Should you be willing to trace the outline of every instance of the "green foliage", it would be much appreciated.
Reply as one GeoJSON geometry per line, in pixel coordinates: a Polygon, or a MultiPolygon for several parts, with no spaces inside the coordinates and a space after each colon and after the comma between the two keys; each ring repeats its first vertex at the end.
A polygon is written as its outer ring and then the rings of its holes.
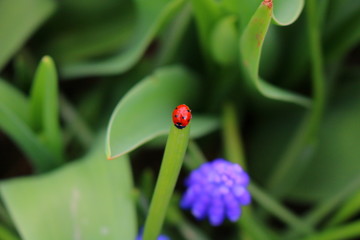
{"type": "Polygon", "coordinates": [[[304,0],[274,0],[273,6],[274,4],[273,18],[276,23],[280,25],[289,25],[293,23],[298,18],[302,11],[304,4],[304,0]]]}
{"type": "Polygon", "coordinates": [[[285,101],[297,103],[301,105],[308,106],[310,105],[310,100],[306,98],[290,92],[284,90],[276,87],[268,83],[261,79],[258,75],[261,50],[265,37],[267,31],[271,20],[272,14],[272,8],[264,4],[261,4],[251,19],[244,31],[241,38],[240,43],[241,64],[247,73],[248,73],[249,77],[258,91],[265,96],[269,98],[285,101]]]}
{"type": "MultiPolygon", "coordinates": [[[[180,67],[168,67],[159,70],[149,77],[142,81],[129,91],[119,103],[115,109],[109,123],[107,134],[107,157],[110,159],[120,156],[132,150],[146,142],[158,136],[168,133],[168,125],[171,116],[169,114],[179,102],[185,102],[190,103],[194,102],[198,89],[198,85],[195,76],[186,70],[180,67]]],[[[195,136],[201,134],[205,129],[205,133],[212,129],[213,122],[210,117],[204,118],[199,117],[194,123],[194,128],[198,130],[195,136]]]]}
{"type": "Polygon", "coordinates": [[[74,64],[64,68],[64,74],[68,77],[73,77],[97,75],[118,74],[130,69],[140,58],[150,43],[161,28],[178,9],[183,5],[184,1],[180,0],[167,1],[165,0],[155,0],[150,2],[146,0],[137,0],[138,22],[132,38],[129,43],[129,45],[124,52],[121,52],[114,56],[108,59],[87,63],[88,62],[82,63],[74,64]]]}
{"type": "Polygon", "coordinates": [[[62,158],[62,142],[60,130],[59,117],[58,90],[58,83],[56,70],[53,61],[50,57],[44,57],[41,62],[36,73],[30,96],[30,109],[29,109],[31,125],[34,130],[39,133],[40,137],[44,143],[54,154],[60,158],[62,158]]]}
{"type": "Polygon", "coordinates": [[[137,233],[134,203],[132,195],[132,178],[128,159],[126,155],[117,161],[108,162],[104,156],[102,144],[97,143],[92,152],[75,162],[55,171],[43,175],[16,179],[0,183],[0,191],[17,229],[24,240],[67,239],[83,238],[88,239],[134,239],[137,233]]]}
{"type": "Polygon", "coordinates": [[[54,11],[56,6],[55,1],[51,0],[4,0],[0,2],[0,44],[1,48],[0,63],[0,71],[15,52],[22,47],[24,43],[33,33],[50,15],[54,11]]]}
{"type": "Polygon", "coordinates": [[[44,57],[41,62],[33,83],[32,92],[29,100],[16,89],[9,85],[5,81],[1,81],[0,87],[1,97],[0,107],[1,111],[0,125],[5,132],[13,138],[30,158],[32,161],[36,170],[40,172],[53,168],[60,165],[62,161],[62,140],[60,134],[58,107],[58,96],[57,79],[55,67],[50,57],[44,57]]]}
{"type": "Polygon", "coordinates": [[[78,239],[114,239],[133,240],[146,221],[146,236],[154,239],[159,232],[167,234],[173,240],[243,239],[252,240],[348,239],[360,237],[358,217],[360,213],[359,203],[360,171],[358,140],[360,112],[358,50],[360,39],[360,2],[350,0],[190,0],[105,0],[60,1],[50,0],[1,0],[0,5],[0,148],[2,163],[0,178],[0,238],[5,240],[78,239]],[[212,229],[208,225],[196,222],[179,208],[183,179],[192,169],[218,156],[243,165],[251,177],[250,190],[255,204],[245,207],[239,223],[226,223],[226,228],[212,229]],[[171,114],[176,105],[185,103],[192,109],[191,127],[181,130],[172,127],[171,114]],[[165,145],[166,150],[152,203],[151,198],[156,176],[165,145]],[[183,159],[185,168],[180,175],[177,188],[173,191],[183,159]],[[189,137],[191,145],[183,158],[189,137]],[[278,228],[277,220],[284,224],[278,228]]]}

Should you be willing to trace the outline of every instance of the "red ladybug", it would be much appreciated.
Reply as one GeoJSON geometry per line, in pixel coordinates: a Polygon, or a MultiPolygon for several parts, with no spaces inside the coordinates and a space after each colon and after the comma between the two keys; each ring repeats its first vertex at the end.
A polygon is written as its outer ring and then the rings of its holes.
{"type": "Polygon", "coordinates": [[[182,129],[186,127],[189,123],[192,117],[191,111],[189,107],[187,105],[183,104],[181,104],[174,109],[172,116],[173,122],[176,128],[177,127],[178,129],[182,129]]]}

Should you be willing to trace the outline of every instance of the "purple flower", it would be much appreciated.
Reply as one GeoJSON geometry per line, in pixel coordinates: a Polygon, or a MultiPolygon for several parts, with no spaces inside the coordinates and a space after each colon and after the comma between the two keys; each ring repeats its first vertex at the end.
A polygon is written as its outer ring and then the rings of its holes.
{"type": "MultiPolygon", "coordinates": [[[[145,229],[141,228],[139,232],[139,234],[136,238],[135,240],[142,240],[143,230],[145,229]]],[[[165,235],[161,235],[156,239],[159,240],[170,240],[170,238],[165,235]]]]}
{"type": "Polygon", "coordinates": [[[232,163],[223,159],[215,159],[214,161],[202,164],[199,168],[192,171],[192,172],[185,182],[187,189],[181,201],[181,207],[184,209],[191,209],[193,215],[198,219],[203,219],[208,216],[211,225],[216,226],[220,225],[226,217],[231,221],[235,221],[238,220],[241,214],[241,206],[249,204],[251,201],[251,197],[249,192],[246,188],[250,179],[248,175],[238,164],[232,163]]]}

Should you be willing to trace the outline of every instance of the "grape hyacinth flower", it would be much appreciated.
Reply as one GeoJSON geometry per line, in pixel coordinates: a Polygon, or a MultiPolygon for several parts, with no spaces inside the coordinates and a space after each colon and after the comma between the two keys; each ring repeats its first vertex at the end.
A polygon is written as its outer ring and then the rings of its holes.
{"type": "Polygon", "coordinates": [[[241,206],[249,204],[251,201],[251,196],[249,192],[246,188],[250,179],[248,175],[238,164],[232,163],[223,159],[216,159],[213,161],[202,164],[199,168],[192,171],[192,172],[185,182],[187,189],[180,203],[183,209],[191,209],[193,215],[198,219],[203,219],[208,216],[211,225],[216,226],[221,225],[226,217],[231,221],[235,221],[238,220],[241,214],[241,206]]]}

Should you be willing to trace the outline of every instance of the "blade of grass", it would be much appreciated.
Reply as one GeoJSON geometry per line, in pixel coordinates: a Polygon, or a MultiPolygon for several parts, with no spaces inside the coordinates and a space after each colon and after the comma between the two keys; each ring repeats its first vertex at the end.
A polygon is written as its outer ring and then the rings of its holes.
{"type": "Polygon", "coordinates": [[[156,240],[160,233],[167,209],[183,162],[184,155],[188,145],[191,123],[183,129],[178,129],[172,124],[169,135],[159,175],[151,203],[148,215],[145,223],[143,239],[146,240],[156,240]]]}
{"type": "Polygon", "coordinates": [[[58,80],[54,62],[49,56],[44,56],[41,61],[36,72],[30,95],[30,119],[33,130],[39,134],[43,142],[48,148],[49,150],[53,152],[56,157],[56,164],[60,165],[63,160],[63,150],[59,116],[58,87],[58,80]]]}
{"type": "Polygon", "coordinates": [[[84,147],[89,148],[94,140],[94,136],[92,132],[89,127],[80,116],[69,101],[67,100],[65,96],[61,96],[60,101],[60,108],[61,114],[63,118],[67,125],[78,139],[83,145],[84,147]]]}
{"type": "Polygon", "coordinates": [[[360,192],[356,192],[351,198],[347,200],[345,204],[341,207],[340,208],[333,217],[331,217],[327,224],[327,226],[333,226],[338,224],[354,216],[360,212],[360,192]]]}
{"type": "Polygon", "coordinates": [[[316,225],[317,224],[322,220],[333,210],[350,195],[360,188],[360,176],[359,176],[353,180],[350,184],[339,192],[335,194],[329,198],[325,199],[323,202],[319,203],[317,207],[308,214],[305,218],[306,222],[312,225],[316,225]]]}
{"type": "Polygon", "coordinates": [[[249,189],[254,199],[264,208],[269,212],[271,213],[280,220],[281,220],[288,225],[293,229],[298,232],[307,234],[312,233],[313,229],[312,226],[303,221],[283,206],[269,195],[259,188],[256,184],[252,183],[249,185],[249,189]]]}
{"type": "Polygon", "coordinates": [[[333,228],[327,229],[322,232],[314,234],[313,235],[309,237],[304,239],[305,240],[328,240],[349,239],[359,239],[360,235],[360,220],[353,222],[346,225],[333,228]]]}

